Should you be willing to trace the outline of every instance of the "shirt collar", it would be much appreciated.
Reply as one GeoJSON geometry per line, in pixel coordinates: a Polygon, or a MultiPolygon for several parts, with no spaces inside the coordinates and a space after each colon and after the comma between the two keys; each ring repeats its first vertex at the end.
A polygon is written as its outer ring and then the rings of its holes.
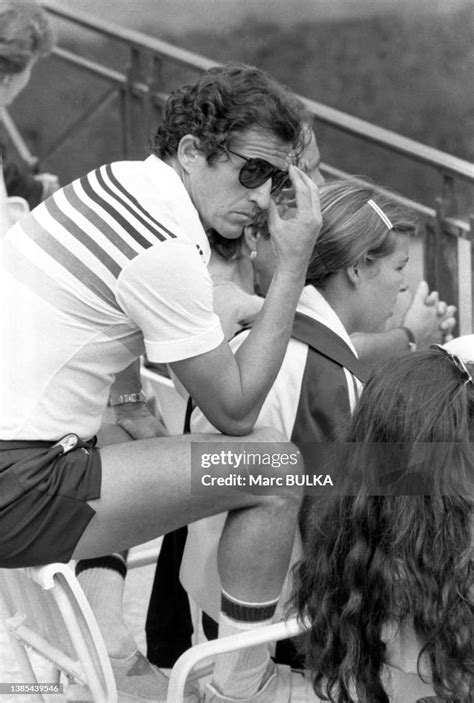
{"type": "Polygon", "coordinates": [[[310,317],[325,325],[340,337],[350,348],[356,357],[358,357],[357,352],[348,333],[337,314],[324,297],[312,284],[304,287],[299,301],[297,307],[297,311],[310,317]]]}
{"type": "Polygon", "coordinates": [[[176,217],[177,221],[186,211],[191,213],[191,217],[186,217],[187,223],[186,231],[182,233],[182,236],[195,243],[206,265],[208,265],[211,254],[211,251],[208,238],[201,223],[198,212],[194,205],[184,184],[177,172],[160,158],[152,154],[146,158],[144,162],[152,179],[156,181],[158,187],[163,189],[163,182],[165,181],[174,199],[178,200],[182,199],[183,207],[181,211],[176,217]]]}

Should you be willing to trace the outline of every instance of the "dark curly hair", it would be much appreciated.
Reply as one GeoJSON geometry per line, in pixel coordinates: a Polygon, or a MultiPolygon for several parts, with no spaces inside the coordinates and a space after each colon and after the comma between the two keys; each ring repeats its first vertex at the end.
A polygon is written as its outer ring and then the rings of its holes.
{"type": "Polygon", "coordinates": [[[0,74],[8,75],[22,72],[32,60],[49,53],[53,44],[53,37],[46,13],[37,3],[31,0],[0,0],[0,74]]]}
{"type": "Polygon", "coordinates": [[[474,493],[472,441],[474,437],[474,384],[465,383],[453,362],[440,351],[430,350],[392,360],[373,374],[363,393],[351,425],[340,466],[348,476],[344,492],[311,515],[304,559],[295,568],[293,602],[300,617],[309,620],[301,645],[312,676],[314,689],[321,698],[337,703],[389,703],[381,678],[386,650],[382,628],[388,624],[413,623],[413,629],[422,646],[420,657],[429,662],[435,693],[444,700],[466,703],[474,699],[474,587],[472,554],[474,493]],[[369,447],[392,442],[407,443],[394,473],[410,484],[408,446],[416,453],[417,471],[424,474],[424,488],[420,491],[389,491],[371,490],[371,486],[381,485],[380,476],[388,473],[380,461],[380,451],[369,452],[369,447]],[[360,488],[353,491],[355,477],[360,488]]]}
{"type": "Polygon", "coordinates": [[[303,135],[302,123],[306,112],[301,102],[266,73],[255,67],[242,64],[230,64],[220,67],[214,67],[202,74],[196,84],[184,86],[171,93],[164,107],[163,120],[151,141],[151,149],[154,154],[164,159],[175,156],[181,138],[188,133],[194,135],[198,141],[198,146],[206,156],[208,163],[212,163],[218,153],[227,143],[233,133],[256,127],[273,134],[280,140],[297,150],[302,147],[303,135]]]}

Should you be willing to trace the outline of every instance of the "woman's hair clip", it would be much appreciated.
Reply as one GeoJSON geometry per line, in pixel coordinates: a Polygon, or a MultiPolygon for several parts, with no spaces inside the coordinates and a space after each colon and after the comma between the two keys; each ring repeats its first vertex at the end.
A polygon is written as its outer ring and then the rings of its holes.
{"type": "Polygon", "coordinates": [[[389,218],[387,216],[379,206],[371,199],[370,198],[367,202],[367,203],[378,215],[382,220],[389,230],[393,229],[393,225],[389,218]]]}
{"type": "Polygon", "coordinates": [[[473,378],[465,362],[457,355],[450,352],[441,345],[437,344],[430,345],[430,349],[435,349],[441,352],[450,359],[460,373],[463,380],[463,386],[469,383],[473,384],[473,378]]]}

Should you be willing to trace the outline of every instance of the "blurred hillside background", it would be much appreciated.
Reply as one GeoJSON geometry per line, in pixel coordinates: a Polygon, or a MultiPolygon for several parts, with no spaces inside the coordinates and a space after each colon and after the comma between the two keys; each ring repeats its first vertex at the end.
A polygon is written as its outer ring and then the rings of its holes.
{"type": "MultiPolygon", "coordinates": [[[[69,9],[86,10],[112,22],[120,23],[203,55],[218,62],[236,60],[254,64],[266,70],[300,94],[470,161],[474,161],[474,1],[466,0],[231,0],[61,0],[60,5],[69,9]]],[[[104,91],[106,84],[50,58],[37,65],[31,85],[11,111],[35,151],[44,153],[84,109],[93,104],[104,91]]],[[[353,139],[321,124],[318,133],[324,161],[353,173],[367,174],[377,181],[430,205],[440,190],[440,178],[378,147],[356,145],[353,139]]],[[[46,166],[60,173],[63,182],[120,155],[118,101],[105,110],[90,128],[77,128],[69,146],[67,162],[59,151],[51,155],[46,166]]],[[[54,22],[61,43],[91,59],[99,58],[119,71],[124,71],[128,55],[89,32],[71,33],[63,22],[54,22]]],[[[192,76],[176,69],[164,71],[165,90],[176,86],[192,76]]],[[[466,191],[460,194],[462,211],[474,210],[473,196],[466,191]]]]}

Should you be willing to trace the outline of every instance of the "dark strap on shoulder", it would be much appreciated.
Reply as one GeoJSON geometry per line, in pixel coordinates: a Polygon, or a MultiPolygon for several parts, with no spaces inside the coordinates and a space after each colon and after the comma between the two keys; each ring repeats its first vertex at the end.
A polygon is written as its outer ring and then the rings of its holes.
{"type": "Polygon", "coordinates": [[[361,364],[348,345],[334,332],[325,325],[304,314],[297,312],[295,316],[292,333],[292,337],[308,345],[322,355],[341,366],[346,368],[363,383],[367,380],[367,375],[361,364]]]}
{"type": "MultiPolygon", "coordinates": [[[[363,383],[367,380],[367,375],[359,361],[350,348],[339,336],[322,323],[304,314],[296,312],[291,337],[311,347],[323,356],[346,368],[363,383]]],[[[193,399],[189,398],[186,409],[183,433],[189,435],[191,415],[194,408],[193,399]]],[[[237,334],[245,331],[249,328],[242,328],[237,334]]]]}

